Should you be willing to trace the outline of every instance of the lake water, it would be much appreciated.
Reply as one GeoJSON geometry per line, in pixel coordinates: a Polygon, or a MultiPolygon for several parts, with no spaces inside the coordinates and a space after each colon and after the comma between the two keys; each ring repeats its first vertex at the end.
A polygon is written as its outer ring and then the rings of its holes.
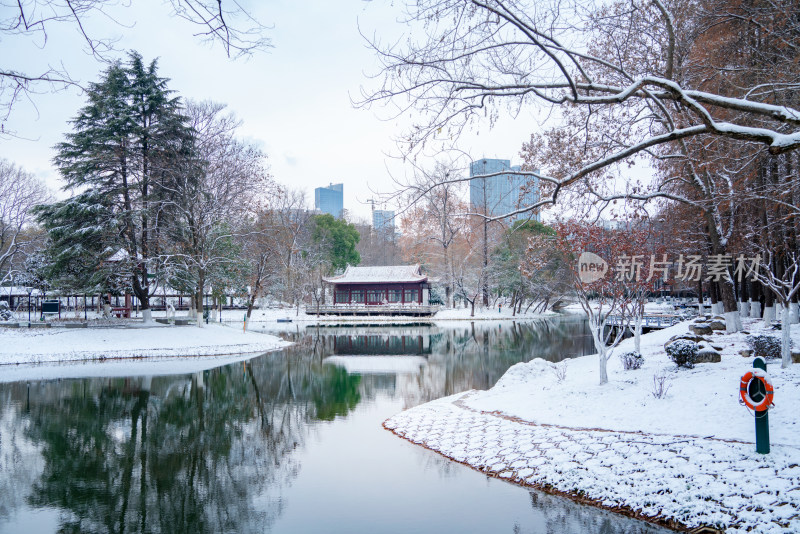
{"type": "Polygon", "coordinates": [[[491,478],[399,438],[382,428],[382,421],[401,410],[469,389],[491,387],[512,364],[540,357],[553,361],[592,352],[591,339],[583,319],[568,318],[519,323],[458,323],[437,327],[421,325],[297,328],[281,334],[297,343],[292,348],[189,375],[112,377],[0,383],[0,533],[144,532],[207,533],[272,532],[276,533],[375,532],[420,533],[656,533],[664,529],[491,478]]]}

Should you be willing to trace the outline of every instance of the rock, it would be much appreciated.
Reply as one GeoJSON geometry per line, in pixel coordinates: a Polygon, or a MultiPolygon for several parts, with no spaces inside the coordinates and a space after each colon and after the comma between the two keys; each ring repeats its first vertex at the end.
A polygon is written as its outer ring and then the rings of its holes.
{"type": "Polygon", "coordinates": [[[717,351],[720,352],[724,349],[723,348],[721,345],[716,345],[712,344],[711,347],[712,348],[717,351]]]}
{"type": "Polygon", "coordinates": [[[748,358],[752,356],[753,352],[752,350],[748,349],[742,349],[744,350],[740,350],[739,353],[742,357],[748,358]]]}
{"type": "Polygon", "coordinates": [[[685,334],[679,334],[671,336],[667,342],[667,343],[679,339],[685,339],[699,343],[707,340],[701,336],[695,335],[687,333],[685,334]]]}
{"type": "Polygon", "coordinates": [[[708,327],[712,330],[726,330],[726,326],[724,321],[719,321],[715,319],[708,323],[708,327]]]}
{"type": "Polygon", "coordinates": [[[720,353],[710,348],[704,348],[699,351],[695,360],[695,363],[717,363],[721,362],[721,357],[720,353]]]}
{"type": "Polygon", "coordinates": [[[709,326],[696,324],[689,325],[689,330],[693,333],[697,335],[707,335],[712,333],[712,329],[709,326]]]}
{"type": "Polygon", "coordinates": [[[795,363],[800,363],[800,352],[794,351],[791,352],[792,362],[795,363]]]}
{"type": "Polygon", "coordinates": [[[707,320],[706,319],[702,317],[699,317],[694,320],[695,321],[693,322],[698,324],[707,322],[707,320]]]}
{"type": "Polygon", "coordinates": [[[664,343],[664,349],[666,350],[667,346],[673,342],[677,340],[686,340],[691,341],[697,343],[702,343],[706,342],[706,339],[700,336],[690,334],[680,334],[672,336],[668,341],[664,343]]]}

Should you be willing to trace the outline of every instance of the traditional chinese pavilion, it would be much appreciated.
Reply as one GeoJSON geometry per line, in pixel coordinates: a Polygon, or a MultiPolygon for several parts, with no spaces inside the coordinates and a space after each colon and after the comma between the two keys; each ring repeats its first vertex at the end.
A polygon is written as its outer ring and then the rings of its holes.
{"type": "Polygon", "coordinates": [[[428,277],[423,274],[419,265],[400,266],[348,267],[343,274],[323,279],[331,287],[332,305],[307,307],[307,312],[313,314],[338,314],[361,315],[379,314],[402,315],[429,315],[436,312],[436,308],[429,305],[429,288],[428,277]]]}

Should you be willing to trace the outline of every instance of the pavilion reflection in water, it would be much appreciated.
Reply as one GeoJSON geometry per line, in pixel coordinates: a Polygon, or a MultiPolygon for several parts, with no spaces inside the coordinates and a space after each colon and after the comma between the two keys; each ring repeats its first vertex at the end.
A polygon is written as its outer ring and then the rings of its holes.
{"type": "Polygon", "coordinates": [[[371,334],[373,335],[336,335],[333,339],[333,351],[335,355],[429,355],[431,352],[430,335],[413,334],[405,335],[371,334]]]}

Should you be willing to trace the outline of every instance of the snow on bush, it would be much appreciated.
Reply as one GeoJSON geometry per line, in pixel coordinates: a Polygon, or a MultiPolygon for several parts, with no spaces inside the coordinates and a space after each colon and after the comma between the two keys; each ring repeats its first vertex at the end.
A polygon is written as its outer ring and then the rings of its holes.
{"type": "Polygon", "coordinates": [[[10,309],[8,302],[4,301],[0,301],[0,321],[8,321],[13,318],[13,314],[10,309]]]}
{"type": "Polygon", "coordinates": [[[635,351],[631,351],[620,354],[620,358],[622,362],[624,370],[633,370],[641,368],[644,360],[643,356],[639,353],[635,351]]]}
{"type": "Polygon", "coordinates": [[[694,364],[696,361],[699,348],[698,344],[692,341],[684,339],[679,339],[674,341],[666,346],[666,352],[669,358],[679,367],[693,368],[694,364]]]}
{"type": "Polygon", "coordinates": [[[767,359],[777,359],[781,357],[781,341],[778,337],[762,334],[748,335],[746,341],[748,345],[753,352],[755,356],[761,356],[767,359]]]}

